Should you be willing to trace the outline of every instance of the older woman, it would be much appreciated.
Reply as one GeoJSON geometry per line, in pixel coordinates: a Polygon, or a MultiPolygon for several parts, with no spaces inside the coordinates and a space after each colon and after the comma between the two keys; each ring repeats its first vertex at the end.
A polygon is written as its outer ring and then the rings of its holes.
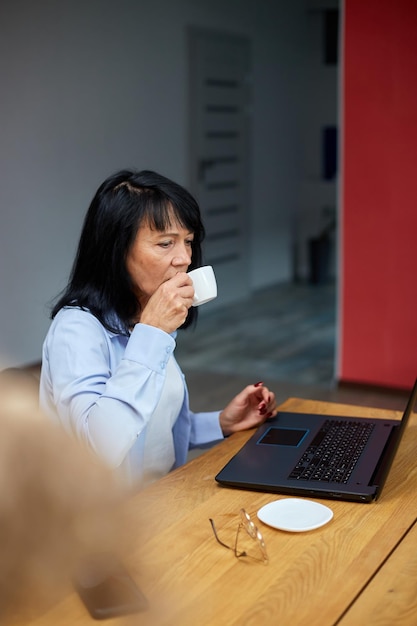
{"type": "Polygon", "coordinates": [[[202,265],[201,244],[204,234],[199,208],[195,200],[184,188],[162,176],[150,171],[139,172],[124,170],[109,177],[98,189],[87,212],[68,286],[52,309],[52,323],[44,343],[40,391],[41,406],[46,413],[58,419],[67,431],[88,444],[112,467],[122,467],[130,483],[147,483],[185,462],[189,448],[217,441],[233,432],[256,426],[273,414],[275,395],[260,383],[247,386],[222,411],[194,413],[190,410],[188,394],[184,378],[174,356],[178,328],[187,328],[197,318],[197,309],[192,307],[194,287],[186,271],[202,265]]]}

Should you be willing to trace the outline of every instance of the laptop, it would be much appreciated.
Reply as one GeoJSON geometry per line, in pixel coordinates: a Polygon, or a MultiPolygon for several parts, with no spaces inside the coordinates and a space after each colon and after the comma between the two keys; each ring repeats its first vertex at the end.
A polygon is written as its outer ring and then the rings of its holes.
{"type": "Polygon", "coordinates": [[[332,416],[281,412],[258,428],[255,433],[215,477],[218,483],[225,486],[299,496],[315,497],[363,502],[371,502],[379,497],[407,423],[417,401],[417,378],[401,420],[332,416]]]}

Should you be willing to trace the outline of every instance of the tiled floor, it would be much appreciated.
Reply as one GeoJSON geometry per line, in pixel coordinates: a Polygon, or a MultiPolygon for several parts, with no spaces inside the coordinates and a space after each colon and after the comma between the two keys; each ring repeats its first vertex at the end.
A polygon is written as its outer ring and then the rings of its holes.
{"type": "Polygon", "coordinates": [[[316,285],[304,284],[284,284],[259,291],[250,301],[218,309],[202,308],[197,327],[179,334],[176,355],[186,375],[190,391],[191,405],[194,410],[208,410],[222,407],[236,393],[247,384],[262,380],[274,390],[279,401],[294,396],[312,399],[319,399],[399,410],[404,408],[406,398],[404,393],[359,387],[338,386],[335,381],[336,299],[335,284],[316,285]]]}
{"type": "Polygon", "coordinates": [[[232,305],[205,315],[203,309],[196,328],[182,333],[176,353],[183,367],[187,369],[203,369],[209,372],[227,374],[231,373],[263,379],[268,378],[302,384],[316,384],[331,385],[334,375],[335,316],[335,289],[333,285],[284,285],[259,291],[249,302],[232,305]]]}

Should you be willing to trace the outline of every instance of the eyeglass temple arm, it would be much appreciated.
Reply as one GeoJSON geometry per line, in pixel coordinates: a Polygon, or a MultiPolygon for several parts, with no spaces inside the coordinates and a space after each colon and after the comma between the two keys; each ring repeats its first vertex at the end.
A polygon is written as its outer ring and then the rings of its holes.
{"type": "Polygon", "coordinates": [[[218,536],[214,521],[212,518],[209,518],[210,524],[211,524],[214,535],[218,543],[222,545],[224,547],[228,549],[233,549],[232,547],[222,542],[218,536]]]}

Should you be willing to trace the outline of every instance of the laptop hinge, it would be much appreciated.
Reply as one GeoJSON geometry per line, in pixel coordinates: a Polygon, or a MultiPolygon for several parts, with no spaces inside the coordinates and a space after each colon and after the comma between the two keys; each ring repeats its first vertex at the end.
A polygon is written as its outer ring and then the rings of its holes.
{"type": "Polygon", "coordinates": [[[400,441],[400,437],[399,426],[394,426],[385,445],[370,481],[370,485],[378,487],[378,491],[380,492],[384,484],[390,469],[394,457],[400,441]]]}

